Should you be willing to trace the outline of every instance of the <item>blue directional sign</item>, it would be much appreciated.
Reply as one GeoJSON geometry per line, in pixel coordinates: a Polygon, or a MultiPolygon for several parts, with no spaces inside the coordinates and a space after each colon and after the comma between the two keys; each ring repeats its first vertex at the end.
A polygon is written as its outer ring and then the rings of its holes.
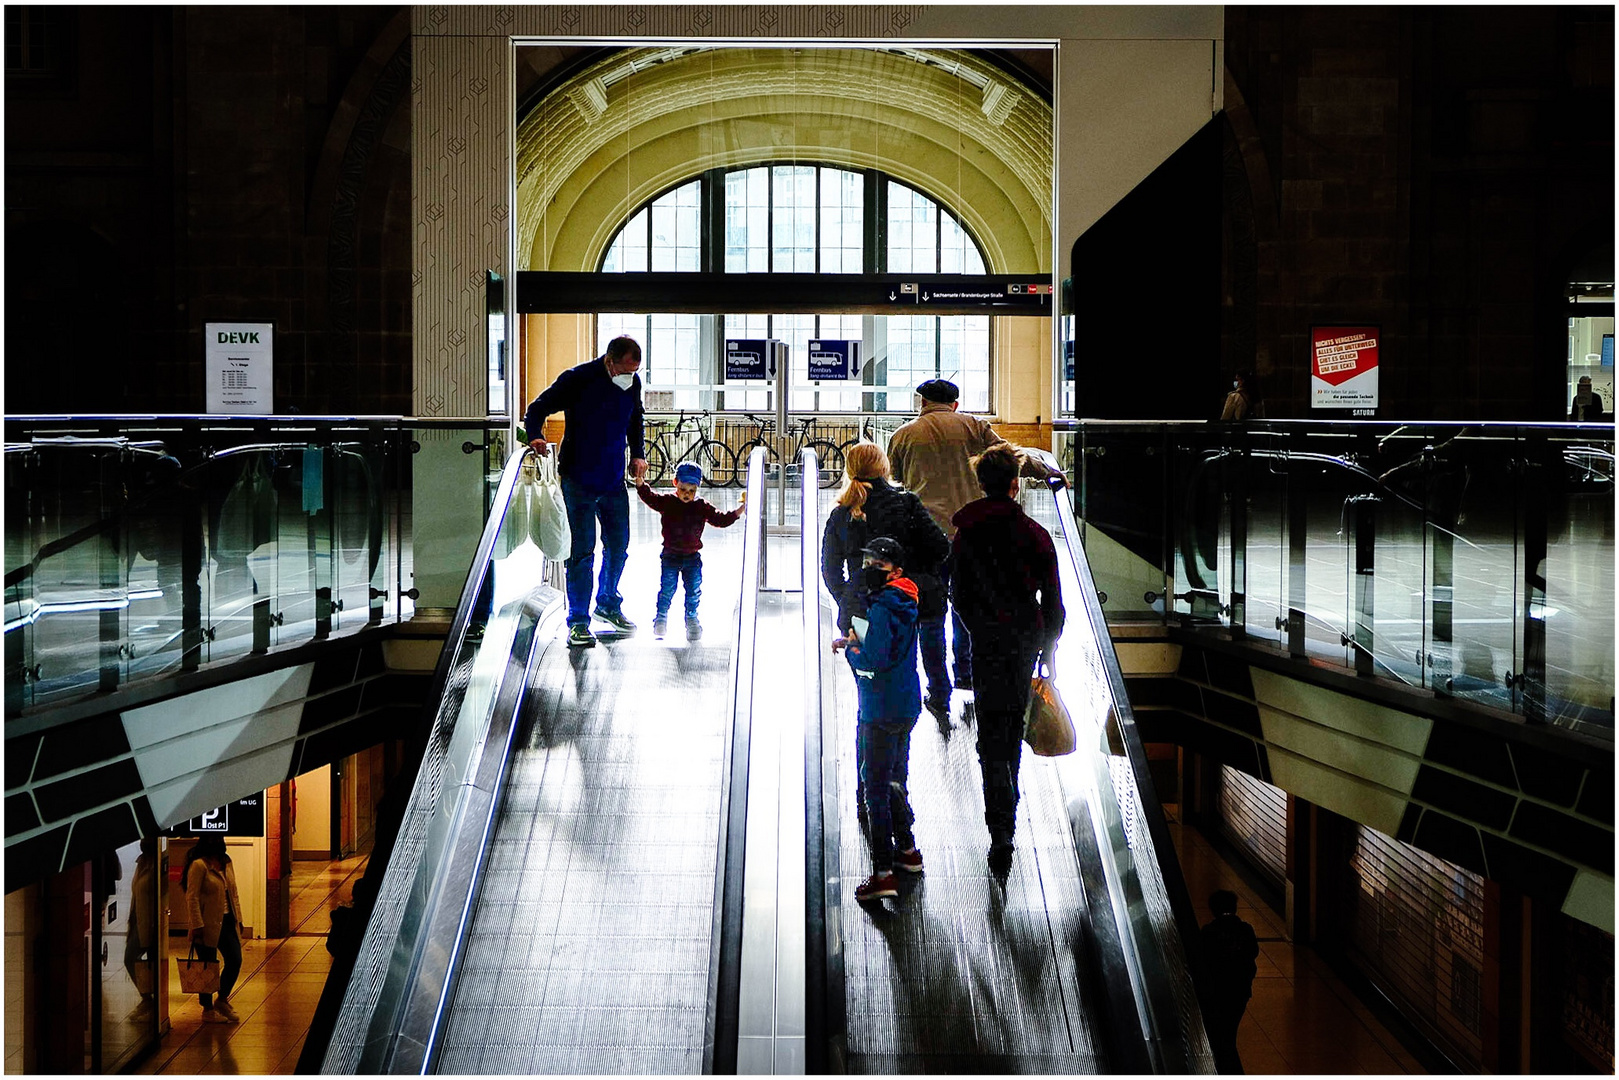
{"type": "Polygon", "coordinates": [[[772,354],[772,339],[726,339],[725,376],[727,380],[740,379],[766,379],[775,376],[767,360],[772,354]]]}
{"type": "Polygon", "coordinates": [[[860,366],[860,340],[819,339],[808,342],[808,376],[811,381],[824,380],[848,380],[858,377],[860,366]]]}

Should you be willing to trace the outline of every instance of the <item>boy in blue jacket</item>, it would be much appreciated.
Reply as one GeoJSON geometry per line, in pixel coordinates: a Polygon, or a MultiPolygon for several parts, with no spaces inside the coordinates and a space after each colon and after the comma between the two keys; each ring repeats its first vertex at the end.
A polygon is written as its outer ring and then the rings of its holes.
{"type": "Polygon", "coordinates": [[[876,537],[863,548],[862,582],[868,593],[867,616],[857,620],[849,633],[831,643],[835,652],[844,646],[857,683],[859,702],[856,745],[860,792],[868,822],[874,872],[855,889],[860,903],[898,895],[896,868],[919,874],[924,868],[912,829],[914,818],[906,790],[911,732],[922,708],[917,662],[918,587],[903,574],[904,552],[900,542],[888,537],[876,537]]]}

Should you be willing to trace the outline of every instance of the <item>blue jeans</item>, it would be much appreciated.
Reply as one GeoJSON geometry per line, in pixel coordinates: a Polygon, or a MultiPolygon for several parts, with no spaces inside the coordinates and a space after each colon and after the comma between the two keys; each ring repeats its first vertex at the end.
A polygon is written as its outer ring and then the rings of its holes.
{"type": "Polygon", "coordinates": [[[857,770],[869,824],[869,837],[874,871],[880,873],[891,871],[895,851],[914,849],[914,815],[908,801],[907,789],[911,730],[916,718],[910,720],[871,722],[862,719],[857,722],[856,743],[857,770]],[[895,729],[882,724],[904,725],[895,729]]]}
{"type": "MultiPolygon", "coordinates": [[[[946,703],[950,701],[951,678],[946,675],[945,615],[934,618],[922,619],[918,622],[919,645],[923,667],[927,680],[929,696],[946,703]]],[[[953,605],[949,605],[954,662],[952,668],[954,682],[965,686],[971,684],[973,668],[969,635],[953,605]]],[[[947,594],[952,563],[947,559],[941,566],[938,573],[941,587],[947,594]]]]}
{"type": "Polygon", "coordinates": [[[688,620],[697,618],[702,582],[702,563],[700,553],[676,554],[666,552],[661,555],[661,582],[656,604],[656,618],[661,619],[666,617],[672,603],[677,586],[683,579],[685,592],[685,615],[688,620]]]}
{"type": "Polygon", "coordinates": [[[581,487],[566,476],[561,476],[561,485],[571,536],[570,556],[564,561],[569,625],[589,624],[598,517],[601,527],[603,554],[599,578],[596,584],[596,606],[608,611],[620,611],[622,602],[618,587],[627,554],[629,535],[629,509],[626,489],[621,485],[607,492],[595,492],[581,487]]]}

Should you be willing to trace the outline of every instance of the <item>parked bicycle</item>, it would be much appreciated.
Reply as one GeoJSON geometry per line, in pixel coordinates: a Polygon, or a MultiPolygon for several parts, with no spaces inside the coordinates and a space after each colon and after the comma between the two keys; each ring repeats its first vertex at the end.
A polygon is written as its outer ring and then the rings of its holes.
{"type": "Polygon", "coordinates": [[[682,462],[694,462],[702,468],[706,483],[719,486],[731,486],[737,482],[736,455],[721,441],[712,436],[707,413],[688,414],[683,410],[672,425],[664,423],[646,440],[647,482],[651,485],[662,484],[682,462]]]}
{"type": "MultiPolygon", "coordinates": [[[[817,458],[817,487],[830,488],[841,482],[844,465],[844,455],[839,445],[828,440],[814,437],[818,417],[806,416],[794,420],[797,429],[790,436],[793,440],[790,455],[790,462],[797,462],[803,447],[813,448],[817,458]]],[[[780,457],[773,440],[769,436],[774,432],[774,420],[749,413],[745,417],[757,426],[757,431],[738,448],[735,460],[745,462],[756,445],[765,447],[769,465],[780,465],[780,457]]]]}

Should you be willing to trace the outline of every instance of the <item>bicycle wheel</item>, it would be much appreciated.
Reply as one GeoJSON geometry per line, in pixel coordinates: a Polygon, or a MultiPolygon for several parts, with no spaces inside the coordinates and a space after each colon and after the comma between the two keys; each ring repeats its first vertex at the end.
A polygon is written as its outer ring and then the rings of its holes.
{"type": "Polygon", "coordinates": [[[842,450],[835,444],[828,441],[816,440],[807,444],[816,453],[818,470],[817,487],[824,489],[834,487],[841,482],[844,470],[844,458],[842,450]]]}
{"type": "Polygon", "coordinates": [[[737,469],[735,456],[725,444],[716,439],[705,439],[693,447],[687,458],[700,466],[703,470],[706,482],[715,486],[733,486],[736,482],[737,469]]]}
{"type": "Polygon", "coordinates": [[[769,466],[777,461],[778,455],[772,446],[764,440],[759,438],[753,438],[743,443],[738,449],[735,456],[734,473],[736,484],[745,485],[748,461],[753,449],[758,446],[764,447],[766,451],[766,470],[768,475],[769,466]]]}

